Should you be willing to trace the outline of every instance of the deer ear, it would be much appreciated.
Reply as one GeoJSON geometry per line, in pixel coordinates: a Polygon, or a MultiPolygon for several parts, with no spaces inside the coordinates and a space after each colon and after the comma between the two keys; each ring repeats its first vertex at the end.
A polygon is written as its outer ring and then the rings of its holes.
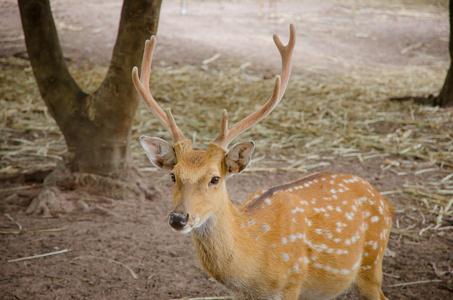
{"type": "Polygon", "coordinates": [[[159,138],[144,136],[140,136],[140,142],[142,146],[145,150],[148,157],[153,164],[160,169],[171,170],[177,164],[175,152],[172,146],[167,142],[159,138]]]}
{"type": "Polygon", "coordinates": [[[256,144],[252,141],[248,142],[238,143],[231,147],[225,157],[225,163],[227,167],[227,178],[240,173],[246,168],[250,161],[256,144]]]}

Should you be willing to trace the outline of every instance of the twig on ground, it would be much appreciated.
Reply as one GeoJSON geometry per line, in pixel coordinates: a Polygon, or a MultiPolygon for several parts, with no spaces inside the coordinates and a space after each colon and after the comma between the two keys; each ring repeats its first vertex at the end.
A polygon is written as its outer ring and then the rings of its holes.
{"type": "Polygon", "coordinates": [[[425,280],[423,281],[419,281],[404,283],[389,285],[386,286],[389,287],[398,287],[412,285],[422,284],[429,283],[439,283],[444,281],[442,280],[425,280]]]}
{"type": "Polygon", "coordinates": [[[19,231],[0,231],[0,234],[18,234],[30,232],[54,232],[63,231],[67,229],[65,228],[38,228],[36,229],[22,229],[19,231]]]}
{"type": "Polygon", "coordinates": [[[38,258],[54,255],[65,253],[71,251],[70,249],[65,249],[57,251],[48,253],[37,255],[26,257],[18,258],[16,259],[8,260],[8,263],[20,261],[24,260],[28,260],[38,258]]]}
{"type": "Polygon", "coordinates": [[[8,291],[8,293],[12,295],[14,297],[21,300],[23,299],[25,299],[19,296],[15,293],[8,291]]]}
{"type": "Polygon", "coordinates": [[[220,297],[205,297],[189,298],[173,299],[174,300],[229,300],[234,298],[230,296],[222,296],[220,297]]]}
{"type": "Polygon", "coordinates": [[[12,222],[18,226],[20,232],[22,229],[22,228],[21,224],[16,221],[7,213],[3,214],[12,222]]]}
{"type": "Polygon", "coordinates": [[[103,257],[91,256],[80,256],[73,259],[71,260],[75,261],[73,260],[91,259],[103,260],[120,265],[127,269],[131,274],[134,279],[138,279],[138,277],[136,274],[130,267],[123,263],[107,258],[103,257]]]}

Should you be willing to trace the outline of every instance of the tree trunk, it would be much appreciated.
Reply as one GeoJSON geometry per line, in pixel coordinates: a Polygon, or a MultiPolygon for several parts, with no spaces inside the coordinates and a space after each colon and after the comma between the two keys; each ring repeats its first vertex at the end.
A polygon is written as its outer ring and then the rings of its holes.
{"type": "Polygon", "coordinates": [[[452,28],[453,24],[453,2],[450,0],[449,4],[450,20],[450,37],[449,46],[450,62],[450,66],[443,86],[440,93],[435,101],[435,105],[439,105],[441,107],[453,107],[453,32],[452,28]]]}
{"type": "Polygon", "coordinates": [[[27,49],[35,77],[42,97],[50,113],[56,121],[64,136],[68,150],[66,164],[71,172],[90,173],[100,175],[109,175],[129,170],[132,163],[130,152],[130,133],[138,103],[138,97],[131,80],[132,67],[140,64],[144,42],[151,34],[156,34],[161,4],[161,0],[124,0],[118,35],[108,73],[98,90],[91,94],[84,93],[79,87],[70,74],[65,63],[51,11],[49,0],[18,0],[27,49]]]}

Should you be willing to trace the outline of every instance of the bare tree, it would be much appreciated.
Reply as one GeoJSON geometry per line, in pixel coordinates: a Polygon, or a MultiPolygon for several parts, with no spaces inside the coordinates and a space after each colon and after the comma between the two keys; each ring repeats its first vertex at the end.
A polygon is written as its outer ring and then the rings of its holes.
{"type": "Polygon", "coordinates": [[[450,37],[449,46],[450,62],[450,66],[443,86],[440,93],[437,97],[434,102],[435,105],[439,105],[441,107],[453,107],[453,62],[452,64],[453,56],[453,32],[452,28],[453,24],[453,16],[452,18],[453,10],[453,4],[451,0],[450,0],[449,4],[450,20],[450,37]]]}
{"type": "MultiPolygon", "coordinates": [[[[107,75],[97,90],[90,94],[84,93],[71,76],[65,62],[51,11],[49,0],[18,0],[27,49],[35,77],[42,97],[50,113],[55,120],[64,136],[68,151],[64,159],[64,172],[72,176],[64,176],[68,185],[67,178],[74,178],[74,174],[90,174],[91,178],[98,176],[110,178],[130,178],[129,174],[134,173],[130,152],[130,135],[133,122],[138,105],[138,97],[131,80],[131,69],[140,63],[144,41],[157,32],[160,9],[162,0],[124,0],[122,9],[119,29],[107,75]]],[[[52,176],[60,181],[62,176],[52,176]]]]}

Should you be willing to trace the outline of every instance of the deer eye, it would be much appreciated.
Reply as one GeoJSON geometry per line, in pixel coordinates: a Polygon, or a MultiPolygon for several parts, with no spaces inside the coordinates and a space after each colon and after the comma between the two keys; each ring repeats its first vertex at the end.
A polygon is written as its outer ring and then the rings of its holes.
{"type": "Polygon", "coordinates": [[[216,185],[220,182],[220,178],[219,176],[215,176],[211,179],[210,184],[212,185],[216,185]]]}
{"type": "Polygon", "coordinates": [[[170,173],[170,176],[173,182],[176,182],[176,179],[174,174],[172,173],[170,173]]]}

